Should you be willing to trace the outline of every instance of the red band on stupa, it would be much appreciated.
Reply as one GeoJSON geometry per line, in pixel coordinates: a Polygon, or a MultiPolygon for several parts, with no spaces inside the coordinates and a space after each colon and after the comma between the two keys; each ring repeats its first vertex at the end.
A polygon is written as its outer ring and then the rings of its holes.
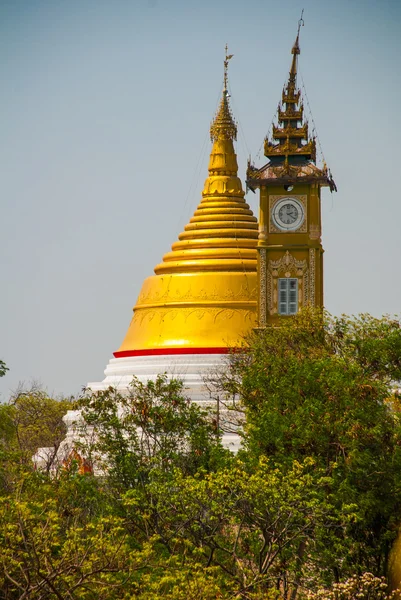
{"type": "Polygon", "coordinates": [[[204,347],[200,348],[162,348],[138,350],[133,350],[117,351],[113,353],[114,357],[118,358],[140,356],[167,355],[177,355],[200,354],[226,354],[233,350],[232,348],[222,347],[217,347],[207,348],[204,347]]]}

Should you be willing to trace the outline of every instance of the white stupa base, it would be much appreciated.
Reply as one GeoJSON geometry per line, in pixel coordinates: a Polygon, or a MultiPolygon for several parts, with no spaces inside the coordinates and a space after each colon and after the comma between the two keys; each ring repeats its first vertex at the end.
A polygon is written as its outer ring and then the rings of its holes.
{"type": "Polygon", "coordinates": [[[183,380],[186,392],[192,400],[201,403],[210,401],[210,394],[207,389],[206,380],[224,366],[227,356],[226,354],[185,354],[181,355],[161,355],[139,356],[120,358],[114,358],[110,360],[105,370],[105,379],[100,382],[90,382],[87,387],[94,391],[104,390],[111,386],[120,391],[126,390],[135,376],[142,382],[154,379],[159,375],[165,373],[169,377],[173,377],[183,380]]]}
{"type": "MultiPolygon", "coordinates": [[[[93,443],[95,439],[94,428],[84,422],[80,410],[69,410],[63,418],[65,424],[67,429],[66,436],[57,448],[53,447],[41,447],[32,458],[36,468],[40,470],[51,472],[56,472],[61,468],[65,467],[71,460],[80,457],[81,453],[80,446],[90,447],[93,443]]],[[[78,466],[83,467],[83,462],[78,466]]],[[[80,459],[77,463],[81,463],[80,459]]]]}
{"type": "MultiPolygon", "coordinates": [[[[105,370],[105,379],[100,382],[90,382],[86,387],[94,392],[105,390],[112,387],[123,393],[128,389],[134,377],[144,383],[149,380],[155,380],[158,375],[166,373],[169,378],[175,377],[184,381],[184,393],[203,408],[219,413],[219,425],[222,432],[222,442],[224,446],[232,451],[237,452],[240,446],[240,437],[236,432],[235,413],[224,408],[226,403],[224,398],[219,398],[217,394],[213,392],[213,379],[225,366],[227,359],[227,354],[182,354],[178,355],[154,355],[114,358],[110,360],[105,370]]],[[[68,411],[63,418],[67,428],[67,435],[56,451],[52,448],[40,448],[33,459],[37,468],[55,471],[63,465],[67,464],[72,455],[81,455],[80,447],[90,444],[93,439],[93,428],[86,426],[79,411],[68,411]]],[[[95,472],[101,472],[95,465],[95,472]]]]}
{"type": "MultiPolygon", "coordinates": [[[[166,373],[168,377],[174,377],[180,379],[184,382],[184,393],[202,407],[217,411],[218,396],[213,392],[212,385],[213,377],[223,369],[227,360],[227,354],[203,354],[154,355],[114,358],[110,360],[105,370],[105,379],[100,382],[90,382],[87,387],[94,391],[101,391],[111,387],[123,392],[127,390],[135,376],[142,382],[155,379],[158,375],[166,373]]],[[[220,425],[223,432],[223,445],[234,452],[238,451],[240,444],[240,438],[235,431],[235,424],[229,425],[227,411],[220,409],[219,414],[220,425]]],[[[232,421],[232,411],[229,412],[230,422],[232,421]]]]}

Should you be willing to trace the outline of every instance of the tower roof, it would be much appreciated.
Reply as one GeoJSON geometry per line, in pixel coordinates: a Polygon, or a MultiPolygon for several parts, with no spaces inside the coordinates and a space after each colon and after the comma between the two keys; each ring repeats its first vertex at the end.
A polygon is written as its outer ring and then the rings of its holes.
{"type": "Polygon", "coordinates": [[[201,201],[190,220],[168,253],[163,256],[163,261],[155,267],[155,275],[145,280],[134,310],[134,316],[124,342],[115,356],[128,356],[134,353],[148,353],[173,349],[183,352],[188,349],[223,348],[239,342],[241,336],[254,325],[256,318],[256,283],[258,223],[249,206],[245,201],[243,188],[237,173],[238,167],[233,142],[236,138],[237,128],[230,109],[228,89],[228,64],[232,56],[226,53],[224,64],[224,83],[221,101],[210,129],[211,139],[213,143],[208,167],[209,173],[204,185],[201,201]]]}
{"type": "Polygon", "coordinates": [[[300,29],[303,21],[302,16],[298,23],[297,35],[291,51],[292,57],[287,83],[282,92],[282,97],[277,110],[277,125],[273,125],[272,138],[265,138],[264,145],[264,154],[270,162],[259,170],[249,163],[247,173],[247,183],[251,190],[263,183],[293,183],[297,180],[307,183],[314,182],[329,186],[332,191],[336,189],[334,182],[326,166],[321,169],[316,164],[316,139],[309,134],[308,123],[304,119],[304,108],[301,96],[301,92],[297,85],[298,59],[301,52],[299,43],[300,29]]]}

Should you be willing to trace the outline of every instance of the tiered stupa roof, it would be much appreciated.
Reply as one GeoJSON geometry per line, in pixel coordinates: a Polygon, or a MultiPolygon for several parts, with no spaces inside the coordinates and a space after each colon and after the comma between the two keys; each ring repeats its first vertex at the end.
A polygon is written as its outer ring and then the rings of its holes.
{"type": "Polygon", "coordinates": [[[227,85],[227,67],[231,56],[226,55],[224,66],[224,86],[221,101],[210,130],[213,145],[209,163],[209,175],[205,182],[201,201],[189,223],[155,270],[155,275],[145,280],[136,305],[131,323],[122,345],[114,356],[119,357],[152,354],[173,354],[201,352],[222,353],[230,346],[238,344],[242,336],[254,326],[256,321],[256,284],[258,223],[244,197],[244,192],[238,174],[237,159],[233,144],[237,134],[237,128],[230,109],[227,85]]]}
{"type": "Polygon", "coordinates": [[[287,85],[283,90],[281,102],[278,107],[277,117],[278,125],[273,127],[272,134],[272,141],[266,138],[264,144],[264,154],[269,160],[268,164],[258,169],[248,162],[247,179],[247,185],[253,190],[261,185],[274,184],[290,185],[296,182],[310,183],[314,182],[324,186],[329,186],[332,191],[337,188],[325,164],[320,169],[316,164],[316,141],[314,137],[309,135],[308,124],[304,119],[304,108],[301,98],[301,92],[297,86],[297,65],[300,52],[299,40],[300,26],[303,21],[301,17],[296,39],[291,51],[292,59],[287,85]]]}

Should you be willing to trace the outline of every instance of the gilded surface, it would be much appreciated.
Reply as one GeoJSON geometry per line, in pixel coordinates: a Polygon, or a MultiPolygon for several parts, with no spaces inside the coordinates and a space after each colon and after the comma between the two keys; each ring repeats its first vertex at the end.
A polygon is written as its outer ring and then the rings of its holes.
{"type": "Polygon", "coordinates": [[[211,126],[210,131],[211,140],[213,141],[228,139],[235,140],[237,135],[237,128],[232,116],[228,101],[228,93],[226,89],[223,94],[217,114],[211,126]]]}
{"type": "Polygon", "coordinates": [[[163,304],[167,301],[170,303],[175,303],[197,301],[222,301],[226,302],[235,301],[248,301],[256,300],[256,286],[251,287],[251,282],[243,282],[238,289],[228,288],[222,289],[212,282],[210,287],[204,287],[197,289],[190,281],[187,287],[182,288],[178,286],[172,289],[169,287],[159,290],[154,287],[141,291],[135,308],[137,309],[150,304],[163,304]]]}
{"type": "MultiPolygon", "coordinates": [[[[274,306],[273,305],[273,294],[274,292],[273,279],[271,271],[268,268],[267,273],[267,314],[272,314],[274,306]]],[[[266,317],[266,322],[267,320],[267,315],[266,317]]]]}
{"type": "Polygon", "coordinates": [[[292,111],[287,110],[283,110],[279,106],[278,111],[278,121],[281,122],[285,119],[290,120],[291,123],[293,120],[298,121],[302,121],[303,119],[303,112],[304,108],[302,104],[301,103],[298,110],[293,109],[292,111]]]}
{"type": "Polygon", "coordinates": [[[250,324],[255,320],[255,311],[252,310],[228,309],[224,307],[204,307],[171,307],[163,309],[159,307],[156,311],[152,308],[135,311],[133,322],[138,323],[141,325],[145,322],[149,322],[153,321],[159,326],[165,322],[166,318],[170,320],[178,320],[188,323],[188,320],[192,318],[199,320],[207,318],[215,325],[222,321],[231,320],[235,317],[239,317],[250,324]]]}
{"type": "Polygon", "coordinates": [[[304,270],[303,283],[303,304],[304,306],[308,305],[309,301],[309,289],[310,291],[309,282],[309,269],[304,270]]]}
{"type": "Polygon", "coordinates": [[[311,223],[309,229],[309,238],[312,240],[321,240],[321,228],[319,225],[311,223]]]}
{"type": "Polygon", "coordinates": [[[237,129],[231,112],[227,90],[227,67],[231,56],[226,53],[224,68],[224,86],[222,98],[210,131],[213,146],[211,151],[207,178],[204,185],[201,201],[190,221],[161,263],[155,267],[155,275],[148,278],[144,283],[134,310],[134,315],[120,351],[175,348],[226,347],[238,343],[249,330],[256,325],[257,313],[257,253],[258,223],[249,206],[245,201],[243,188],[237,173],[238,166],[233,144],[237,129]]]}
{"type": "Polygon", "coordinates": [[[278,139],[287,139],[287,137],[291,138],[302,138],[300,139],[308,138],[308,126],[309,125],[305,124],[301,127],[291,126],[293,125],[289,124],[284,131],[283,129],[273,125],[273,138],[278,139]]]}
{"type": "MultiPolygon", "coordinates": [[[[219,109],[211,127],[211,135],[213,144],[208,167],[209,175],[205,182],[201,202],[190,221],[180,235],[178,241],[173,244],[172,251],[163,256],[163,262],[156,266],[155,271],[156,275],[226,270],[256,272],[257,264],[256,248],[258,233],[258,223],[249,206],[244,200],[244,192],[238,174],[237,158],[233,146],[235,124],[229,108],[226,83],[219,109]]],[[[227,65],[225,63],[225,78],[227,65]]]]}
{"type": "MultiPolygon", "coordinates": [[[[316,144],[314,139],[310,140],[305,144],[301,145],[297,144],[298,136],[288,137],[291,134],[282,128],[280,137],[275,139],[285,138],[287,140],[282,144],[275,144],[267,140],[264,142],[264,153],[266,157],[282,156],[286,157],[293,156],[309,156],[314,162],[316,159],[316,144]]],[[[302,140],[303,137],[299,136],[302,140]]]]}

